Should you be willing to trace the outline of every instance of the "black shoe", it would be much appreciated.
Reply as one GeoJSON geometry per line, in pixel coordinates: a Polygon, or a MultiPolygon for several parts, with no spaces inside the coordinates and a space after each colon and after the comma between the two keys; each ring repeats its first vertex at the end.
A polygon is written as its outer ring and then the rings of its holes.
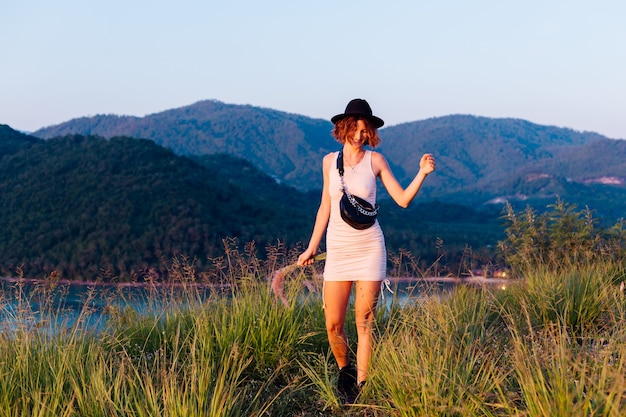
{"type": "Polygon", "coordinates": [[[359,392],[357,385],[357,370],[353,365],[349,365],[340,369],[337,383],[337,387],[341,398],[345,404],[352,404],[354,403],[359,392]]]}

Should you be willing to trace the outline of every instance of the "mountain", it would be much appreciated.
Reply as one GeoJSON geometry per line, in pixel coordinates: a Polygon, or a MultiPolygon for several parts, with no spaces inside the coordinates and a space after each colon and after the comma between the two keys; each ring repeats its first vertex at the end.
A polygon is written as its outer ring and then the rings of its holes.
{"type": "Polygon", "coordinates": [[[103,115],[73,120],[39,130],[32,135],[45,139],[70,134],[95,135],[104,137],[125,136],[148,139],[171,150],[180,155],[195,155],[224,153],[248,160],[257,167],[268,174],[302,190],[317,188],[321,180],[321,156],[329,150],[340,148],[330,135],[332,126],[330,122],[259,107],[224,104],[218,101],[210,100],[140,118],[127,116],[103,115]]]}
{"type": "MultiPolygon", "coordinates": [[[[267,246],[275,246],[280,242],[290,249],[308,241],[320,199],[320,190],[302,192],[278,182],[245,160],[230,155],[218,154],[183,157],[148,140],[123,137],[104,138],[92,136],[73,135],[42,140],[1,127],[0,132],[0,149],[7,150],[0,159],[0,274],[14,276],[20,268],[27,277],[41,277],[57,270],[62,277],[77,280],[141,279],[148,274],[166,275],[167,266],[175,256],[183,256],[195,259],[198,272],[205,273],[215,259],[225,255],[223,239],[236,238],[240,247],[254,241],[256,256],[265,257],[267,246]]],[[[416,253],[415,263],[425,269],[444,254],[443,263],[450,268],[466,257],[468,245],[486,259],[494,254],[485,248],[493,247],[502,236],[498,210],[487,212],[442,202],[417,203],[405,211],[389,201],[381,201],[380,221],[385,229],[388,249],[393,253],[416,253]]]]}
{"type": "Polygon", "coordinates": [[[382,150],[388,158],[396,164],[395,169],[406,182],[415,170],[406,172],[405,168],[418,159],[425,149],[437,157],[437,172],[429,180],[422,197],[432,197],[475,207],[507,201],[520,208],[530,205],[541,210],[559,198],[582,207],[588,206],[610,223],[626,214],[626,140],[612,140],[592,132],[580,132],[569,129],[538,125],[520,119],[493,119],[481,117],[456,115],[393,126],[385,129],[382,150]]]}
{"type": "MultiPolygon", "coordinates": [[[[609,139],[596,133],[535,124],[524,120],[508,118],[497,119],[467,115],[451,115],[386,127],[380,130],[382,141],[380,149],[386,156],[400,182],[407,185],[417,172],[419,157],[426,152],[434,154],[437,160],[437,172],[428,179],[421,193],[420,199],[448,201],[476,207],[505,200],[521,206],[530,203],[541,206],[560,197],[569,202],[598,209],[602,215],[611,216],[626,212],[626,141],[609,139]],[[552,182],[548,185],[541,185],[547,178],[552,182]]],[[[317,190],[321,183],[321,159],[325,153],[338,149],[340,145],[331,137],[332,123],[326,121],[258,107],[226,104],[216,101],[202,101],[192,105],[139,118],[135,117],[104,115],[73,120],[39,130],[33,134],[41,139],[67,134],[92,134],[108,137],[120,135],[151,139],[181,155],[196,155],[222,153],[244,158],[275,179],[302,190],[317,190]]]]}
{"type": "Polygon", "coordinates": [[[469,190],[483,189],[502,179],[518,175],[520,169],[531,163],[542,165],[548,159],[554,158],[555,152],[564,148],[576,148],[606,138],[594,133],[583,133],[568,129],[539,125],[517,119],[494,119],[474,116],[454,115],[394,126],[384,129],[383,144],[380,149],[408,175],[413,175],[415,164],[423,152],[430,152],[436,156],[439,169],[432,188],[438,190],[437,194],[469,190]]]}
{"type": "Polygon", "coordinates": [[[222,239],[236,237],[241,244],[253,241],[262,248],[280,241],[292,246],[309,234],[316,207],[296,190],[279,184],[246,161],[227,155],[204,156],[201,162],[180,156],[148,140],[120,137],[109,139],[74,135],[43,141],[21,135],[14,140],[4,134],[0,139],[1,148],[23,149],[0,159],[0,231],[0,273],[13,276],[21,264],[28,277],[55,270],[77,279],[93,279],[106,271],[127,277],[138,276],[149,268],[162,272],[164,264],[178,254],[197,258],[200,267],[209,263],[209,258],[224,254],[222,239]]]}
{"type": "Polygon", "coordinates": [[[7,125],[0,124],[0,158],[2,158],[11,155],[28,148],[37,143],[41,141],[36,138],[19,132],[14,130],[7,125]]]}

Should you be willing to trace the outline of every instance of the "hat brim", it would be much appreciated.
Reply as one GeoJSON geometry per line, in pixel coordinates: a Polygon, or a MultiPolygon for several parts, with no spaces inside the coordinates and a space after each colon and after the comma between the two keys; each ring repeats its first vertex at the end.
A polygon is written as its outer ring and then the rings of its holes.
{"type": "Polygon", "coordinates": [[[355,117],[364,119],[368,119],[372,124],[374,128],[378,129],[384,125],[384,121],[380,118],[375,116],[365,115],[362,113],[353,113],[347,112],[349,113],[344,113],[336,115],[331,118],[331,122],[334,124],[347,117],[355,117]]]}

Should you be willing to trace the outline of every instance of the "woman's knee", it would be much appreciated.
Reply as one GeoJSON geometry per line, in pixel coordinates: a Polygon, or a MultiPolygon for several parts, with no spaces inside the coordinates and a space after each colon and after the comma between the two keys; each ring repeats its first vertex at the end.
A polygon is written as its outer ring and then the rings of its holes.
{"type": "Polygon", "coordinates": [[[374,311],[370,310],[360,312],[356,311],[356,324],[357,332],[362,334],[371,332],[374,324],[374,311]]]}
{"type": "Polygon", "coordinates": [[[326,329],[328,334],[331,334],[340,335],[344,333],[344,324],[345,323],[340,320],[332,320],[327,318],[326,321],[326,329]]]}

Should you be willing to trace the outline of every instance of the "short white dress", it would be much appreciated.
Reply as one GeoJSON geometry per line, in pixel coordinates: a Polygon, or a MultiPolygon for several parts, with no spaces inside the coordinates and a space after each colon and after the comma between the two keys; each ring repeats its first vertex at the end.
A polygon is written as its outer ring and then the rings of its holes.
{"type": "MultiPolygon", "coordinates": [[[[342,196],[341,180],[336,165],[338,153],[336,151],[329,175],[329,189],[331,204],[330,217],[326,235],[326,256],[324,272],[324,281],[383,281],[386,277],[386,249],[384,236],[377,220],[372,227],[362,230],[356,230],[343,221],[340,214],[339,203],[342,196]]],[[[371,159],[373,151],[367,150],[361,161],[353,168],[345,165],[344,181],[350,193],[366,200],[374,206],[376,199],[376,177],[373,172],[371,159]]]]}

